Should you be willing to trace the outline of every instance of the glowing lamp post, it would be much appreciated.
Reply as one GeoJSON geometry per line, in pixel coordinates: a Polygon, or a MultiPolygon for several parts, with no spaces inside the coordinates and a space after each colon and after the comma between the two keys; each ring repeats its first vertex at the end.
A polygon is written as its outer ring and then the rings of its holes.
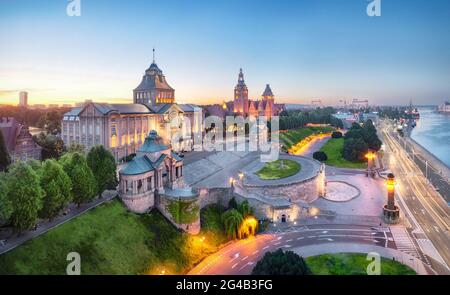
{"type": "Polygon", "coordinates": [[[240,172],[238,176],[239,176],[239,180],[242,181],[244,177],[244,173],[240,172]]]}
{"type": "Polygon", "coordinates": [[[369,150],[367,154],[365,156],[367,159],[368,160],[367,165],[367,170],[366,175],[368,178],[370,174],[371,177],[373,177],[375,176],[374,169],[374,160],[376,157],[375,153],[371,150],[369,150]]]}
{"type": "Polygon", "coordinates": [[[395,185],[396,183],[394,174],[390,173],[389,173],[387,177],[386,184],[388,194],[388,198],[387,203],[383,208],[383,214],[386,222],[389,223],[396,223],[399,219],[399,210],[398,206],[395,205],[395,185]]]}

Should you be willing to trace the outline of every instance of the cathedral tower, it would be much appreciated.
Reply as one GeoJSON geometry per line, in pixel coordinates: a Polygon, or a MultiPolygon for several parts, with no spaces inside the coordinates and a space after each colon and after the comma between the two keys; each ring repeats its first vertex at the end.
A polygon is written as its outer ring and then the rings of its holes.
{"type": "Polygon", "coordinates": [[[238,78],[238,82],[234,90],[234,112],[245,116],[248,112],[249,105],[248,94],[248,89],[245,83],[244,79],[244,75],[241,67],[238,78]]]}

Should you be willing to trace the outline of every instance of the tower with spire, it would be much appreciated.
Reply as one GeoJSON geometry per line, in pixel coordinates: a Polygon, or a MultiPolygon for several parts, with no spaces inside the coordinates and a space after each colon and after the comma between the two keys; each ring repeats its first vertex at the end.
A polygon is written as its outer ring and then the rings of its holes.
{"type": "Polygon", "coordinates": [[[238,77],[238,82],[234,90],[234,105],[233,110],[234,112],[239,114],[244,115],[248,113],[249,104],[248,93],[248,89],[246,85],[244,79],[244,75],[241,67],[238,77]]]}
{"type": "Polygon", "coordinates": [[[168,84],[162,71],[157,65],[155,61],[155,50],[153,47],[153,59],[152,63],[148,69],[146,70],[141,82],[138,87],[133,90],[133,99],[134,103],[140,104],[155,105],[167,103],[171,104],[176,102],[175,101],[174,89],[168,84]]]}

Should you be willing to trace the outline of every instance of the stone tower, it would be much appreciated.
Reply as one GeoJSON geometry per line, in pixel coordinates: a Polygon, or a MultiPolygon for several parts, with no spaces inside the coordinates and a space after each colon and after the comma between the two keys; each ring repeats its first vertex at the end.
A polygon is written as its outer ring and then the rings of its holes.
{"type": "Polygon", "coordinates": [[[249,104],[248,93],[248,89],[246,85],[244,79],[244,75],[241,67],[238,78],[238,82],[234,90],[234,106],[233,110],[234,112],[242,115],[246,115],[248,112],[249,104]]]}

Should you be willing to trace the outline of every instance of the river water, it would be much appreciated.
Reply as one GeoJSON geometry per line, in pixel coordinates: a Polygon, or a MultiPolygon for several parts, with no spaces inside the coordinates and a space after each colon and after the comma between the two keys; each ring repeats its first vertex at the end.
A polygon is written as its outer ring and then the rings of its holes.
{"type": "Polygon", "coordinates": [[[420,120],[417,121],[417,126],[412,130],[411,136],[413,139],[425,148],[432,153],[449,167],[450,167],[450,114],[443,114],[435,112],[432,108],[419,108],[420,116],[420,120]]]}

